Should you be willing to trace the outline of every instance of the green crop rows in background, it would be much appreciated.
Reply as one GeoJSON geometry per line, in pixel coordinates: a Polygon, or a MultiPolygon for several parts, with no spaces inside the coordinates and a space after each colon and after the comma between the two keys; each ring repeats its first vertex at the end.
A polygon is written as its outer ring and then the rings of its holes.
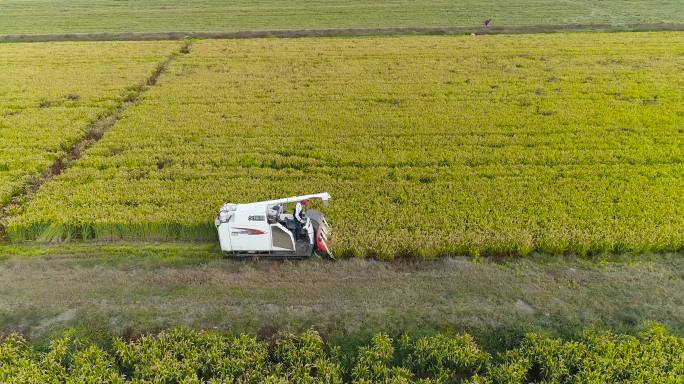
{"type": "Polygon", "coordinates": [[[5,0],[0,3],[0,34],[44,34],[117,32],[220,31],[360,27],[368,28],[395,27],[477,26],[490,16],[498,26],[568,24],[605,24],[617,27],[628,24],[684,23],[684,8],[679,0],[618,0],[596,1],[589,0],[571,1],[537,0],[510,1],[502,0],[491,1],[469,0],[454,1],[440,0],[392,0],[372,1],[348,0],[316,1],[286,0],[230,1],[215,0],[181,1],[141,0],[137,1],[89,0],[5,0]]]}

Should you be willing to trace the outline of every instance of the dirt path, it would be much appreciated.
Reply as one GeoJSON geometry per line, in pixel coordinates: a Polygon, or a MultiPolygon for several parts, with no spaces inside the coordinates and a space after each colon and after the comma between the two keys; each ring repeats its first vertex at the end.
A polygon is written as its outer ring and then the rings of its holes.
{"type": "Polygon", "coordinates": [[[182,261],[182,254],[150,259],[144,256],[98,256],[93,251],[83,255],[5,256],[0,265],[0,333],[16,330],[39,339],[66,327],[76,326],[91,334],[134,334],[177,325],[240,331],[267,335],[278,329],[300,330],[313,326],[330,335],[363,335],[373,331],[412,332],[444,328],[466,330],[478,336],[489,346],[505,345],[521,334],[534,329],[567,335],[593,325],[628,332],[637,332],[643,321],[654,320],[666,323],[674,333],[684,333],[684,260],[681,255],[661,256],[652,261],[598,264],[591,262],[554,260],[543,263],[520,259],[500,265],[492,262],[473,263],[467,259],[453,258],[424,262],[403,262],[385,263],[369,260],[349,260],[337,262],[243,262],[220,259],[208,253],[182,261]]]}
{"type": "Polygon", "coordinates": [[[631,24],[623,25],[601,24],[567,24],[545,25],[507,26],[494,26],[487,28],[479,27],[414,27],[380,28],[344,28],[322,29],[282,30],[263,30],[224,32],[193,32],[187,31],[151,32],[93,33],[39,34],[0,35],[0,42],[32,42],[55,41],[99,41],[122,40],[176,40],[189,38],[218,39],[266,38],[273,37],[285,38],[351,36],[404,35],[416,35],[475,34],[479,35],[490,34],[518,34],[541,33],[574,32],[664,31],[684,31],[684,24],[661,23],[657,24],[631,24]]]}

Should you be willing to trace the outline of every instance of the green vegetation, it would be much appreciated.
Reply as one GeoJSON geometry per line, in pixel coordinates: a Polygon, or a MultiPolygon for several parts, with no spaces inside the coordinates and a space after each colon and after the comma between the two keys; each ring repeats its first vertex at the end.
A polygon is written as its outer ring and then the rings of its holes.
{"type": "Polygon", "coordinates": [[[190,331],[177,329],[131,341],[115,339],[107,349],[69,335],[53,341],[46,352],[35,351],[21,336],[11,335],[0,344],[0,380],[7,383],[45,382],[170,383],[367,383],[480,383],[602,383],[637,382],[679,383],[684,373],[684,339],[669,335],[663,326],[652,325],[638,337],[618,335],[607,332],[588,332],[579,340],[558,340],[535,334],[528,334],[519,347],[495,357],[481,350],[470,335],[451,335],[439,334],[417,338],[405,336],[397,342],[381,332],[350,356],[344,355],[334,345],[326,344],[317,332],[310,330],[300,335],[281,334],[268,343],[246,335],[231,337],[211,331],[190,331]]]}
{"type": "Polygon", "coordinates": [[[124,265],[129,261],[136,267],[150,266],[154,267],[188,265],[196,265],[197,263],[220,260],[221,256],[220,249],[217,243],[185,243],[165,242],[161,244],[152,242],[142,243],[130,243],[120,242],[102,243],[82,242],[80,243],[50,244],[27,243],[21,244],[0,244],[0,260],[28,258],[44,264],[51,258],[68,259],[91,265],[113,265],[120,266],[124,265]]]}
{"type": "Polygon", "coordinates": [[[366,28],[391,27],[458,26],[479,26],[485,18],[492,17],[495,25],[506,26],[564,24],[602,24],[618,27],[630,24],[684,23],[684,10],[679,0],[616,0],[602,1],[582,0],[566,2],[550,0],[496,1],[464,0],[457,1],[439,0],[384,0],[378,1],[344,0],[313,1],[291,0],[284,1],[268,0],[230,0],[171,1],[153,0],[121,1],[106,0],[4,0],[0,14],[0,34],[44,34],[118,32],[218,31],[361,27],[366,28]]]}
{"type": "Polygon", "coordinates": [[[85,139],[91,123],[117,108],[150,76],[157,64],[165,59],[179,44],[168,42],[108,42],[104,43],[64,43],[6,44],[0,45],[0,208],[25,186],[28,181],[50,171],[60,173],[59,165],[54,169],[48,169],[70,151],[75,143],[85,139]]]}
{"type": "Polygon", "coordinates": [[[336,252],[343,255],[376,255],[386,258],[409,255],[557,253],[644,252],[682,249],[684,222],[684,78],[683,33],[641,33],[637,34],[566,34],[521,36],[272,39],[196,42],[191,53],[180,58],[148,93],[77,164],[43,187],[23,215],[10,221],[7,231],[15,239],[215,239],[213,217],[222,203],[251,201],[328,190],[334,198],[327,214],[333,223],[336,252]]]}

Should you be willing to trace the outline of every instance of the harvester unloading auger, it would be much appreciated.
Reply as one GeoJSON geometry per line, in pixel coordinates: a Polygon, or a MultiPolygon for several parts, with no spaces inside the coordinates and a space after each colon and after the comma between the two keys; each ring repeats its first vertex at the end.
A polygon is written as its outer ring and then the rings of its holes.
{"type": "Polygon", "coordinates": [[[215,221],[218,233],[221,249],[224,255],[249,257],[254,256],[268,256],[282,258],[302,258],[314,256],[334,258],[330,244],[331,226],[326,220],[322,212],[311,209],[306,211],[303,223],[298,224],[293,214],[285,213],[286,205],[309,200],[321,200],[325,207],[331,196],[327,193],[320,193],[291,197],[282,199],[240,204],[227,203],[220,210],[215,221]]]}

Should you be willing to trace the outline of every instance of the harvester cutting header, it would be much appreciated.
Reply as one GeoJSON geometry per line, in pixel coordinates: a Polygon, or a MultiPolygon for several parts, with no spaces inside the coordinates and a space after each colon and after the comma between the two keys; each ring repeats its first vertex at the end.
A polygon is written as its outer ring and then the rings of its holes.
{"type": "Polygon", "coordinates": [[[285,258],[299,258],[315,256],[333,257],[329,241],[331,233],[331,227],[321,212],[316,210],[305,210],[310,200],[321,200],[325,207],[331,196],[327,193],[320,193],[291,197],[282,199],[240,204],[227,203],[220,210],[215,221],[222,251],[225,255],[240,256],[271,256],[285,258]],[[285,213],[290,204],[295,204],[293,213],[285,213]]]}

